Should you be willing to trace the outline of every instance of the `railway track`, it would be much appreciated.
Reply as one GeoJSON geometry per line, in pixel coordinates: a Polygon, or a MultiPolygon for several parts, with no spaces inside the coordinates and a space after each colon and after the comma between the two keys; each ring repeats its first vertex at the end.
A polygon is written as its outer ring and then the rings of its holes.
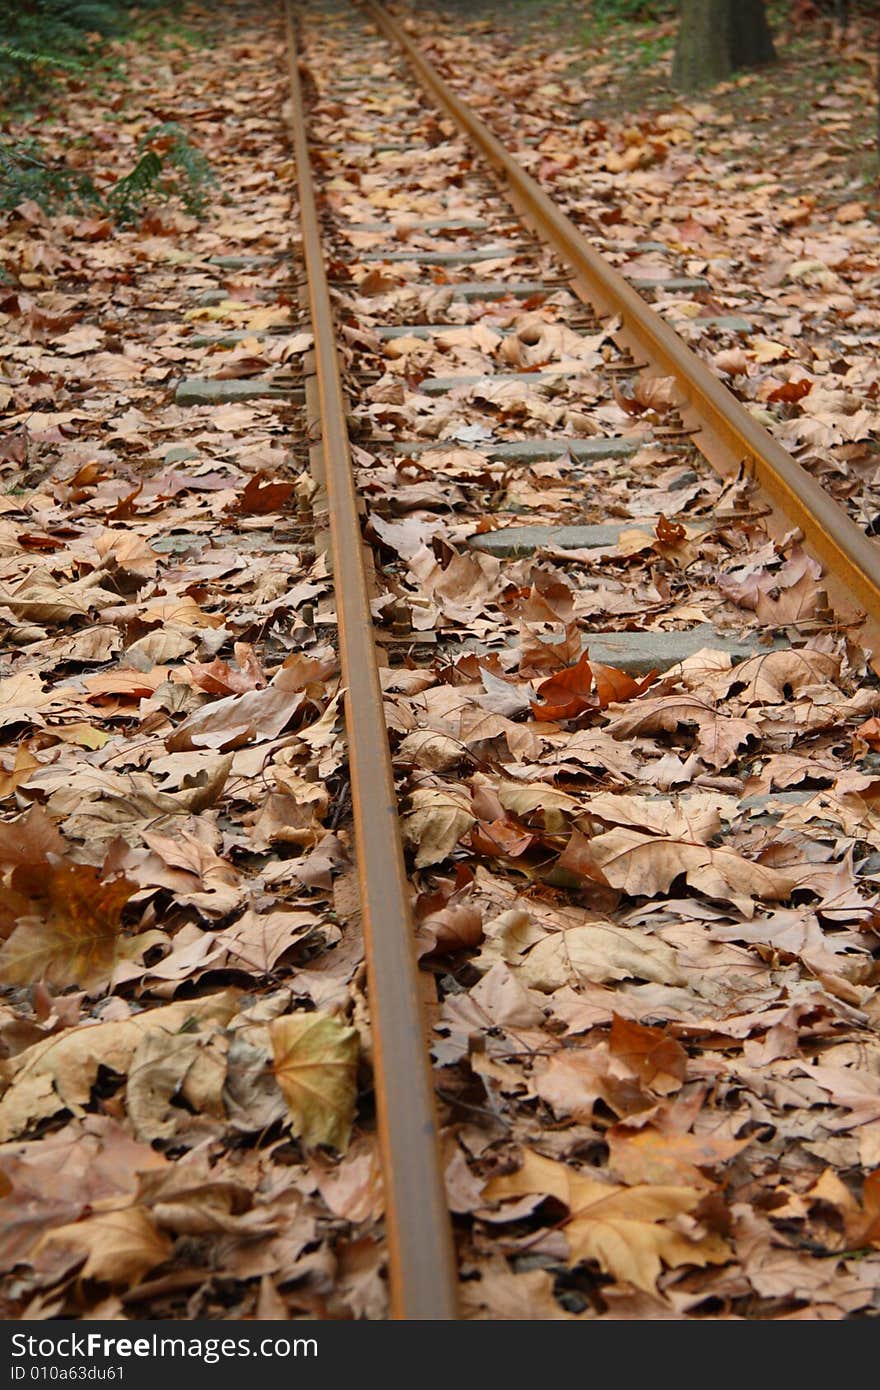
{"type": "MultiPolygon", "coordinates": [[[[653,449],[688,479],[707,462],[722,478],[734,505],[720,512],[764,543],[803,538],[823,598],[807,608],[798,638],[844,632],[876,651],[880,617],[880,551],[661,320],[643,296],[605,261],[429,63],[402,27],[380,3],[296,11],[287,0],[286,18],[304,311],[315,337],[314,378],[305,388],[320,534],[326,522],[334,576],[361,904],[364,918],[378,1119],[385,1187],[392,1312],[403,1319],[457,1318],[458,1287],[423,1012],[425,991],[413,948],[413,900],[420,889],[408,874],[401,819],[412,824],[412,793],[430,785],[430,772],[449,763],[391,755],[382,691],[395,690],[394,670],[406,670],[415,689],[420,670],[479,673],[481,654],[497,670],[498,644],[479,642],[452,600],[431,602],[417,590],[431,550],[446,573],[451,563],[509,568],[511,589],[522,586],[525,554],[550,555],[556,574],[602,550],[588,529],[531,535],[501,515],[485,526],[486,477],[449,456],[470,448],[504,484],[534,461],[561,459],[561,477],[576,489],[591,472],[612,480],[615,460],[653,449]],[[579,395],[586,376],[601,379],[608,401],[643,394],[639,428],[616,434],[605,418],[597,429],[579,395]],[[525,389],[554,404],[540,437],[517,414],[517,393],[525,389]],[[453,369],[442,375],[419,361],[418,342],[444,347],[453,369]],[[528,350],[548,331],[564,336],[563,366],[551,351],[530,359],[528,350]],[[367,191],[385,188],[387,218],[366,217],[367,191]],[[491,340],[491,366],[476,360],[474,325],[482,325],[491,340]],[[472,423],[482,408],[490,428],[472,423]]],[[[628,648],[614,665],[622,699],[649,664],[628,648]]],[[[651,517],[661,547],[683,542],[691,517],[651,517]]],[[[700,647],[720,642],[730,618],[722,603],[700,647]]],[[[737,610],[738,632],[758,657],[767,648],[737,610]]],[[[406,848],[420,854],[410,828],[406,848]]]]}

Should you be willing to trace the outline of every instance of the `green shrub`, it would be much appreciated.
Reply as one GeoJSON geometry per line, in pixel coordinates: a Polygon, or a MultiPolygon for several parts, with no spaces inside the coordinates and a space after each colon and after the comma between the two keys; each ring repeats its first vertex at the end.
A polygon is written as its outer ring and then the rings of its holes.
{"type": "Polygon", "coordinates": [[[107,208],[121,225],[136,221],[152,198],[168,199],[179,196],[186,211],[199,217],[204,215],[208,199],[208,188],[217,182],[205,156],[190,142],[185,131],[176,123],[166,123],[150,129],[141,139],[138,146],[139,159],[134,168],[111,188],[106,197],[107,208]]]}
{"type": "Polygon", "coordinates": [[[46,211],[59,211],[95,206],[101,202],[100,195],[89,176],[69,167],[59,160],[49,158],[38,141],[31,136],[18,139],[0,141],[0,208],[8,211],[24,201],[33,201],[46,211]]]}
{"type": "Polygon", "coordinates": [[[31,137],[0,142],[0,208],[8,210],[26,200],[32,200],[48,212],[90,208],[110,216],[121,226],[138,221],[150,203],[179,198],[188,213],[201,217],[206,210],[209,188],[217,182],[206,159],[190,142],[183,128],[172,122],[151,128],[138,143],[138,159],[133,169],[104,192],[99,191],[91,177],[66,165],[61,159],[50,159],[37,140],[31,137]]]}
{"type": "Polygon", "coordinates": [[[80,69],[99,39],[117,32],[127,16],[128,6],[115,0],[0,0],[0,79],[8,95],[13,95],[43,79],[48,71],[54,68],[70,71],[80,69]]]}

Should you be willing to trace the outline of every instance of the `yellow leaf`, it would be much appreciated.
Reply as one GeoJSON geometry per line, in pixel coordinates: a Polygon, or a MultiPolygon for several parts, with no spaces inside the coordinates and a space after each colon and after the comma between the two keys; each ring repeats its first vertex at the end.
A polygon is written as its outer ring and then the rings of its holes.
{"type": "Polygon", "coordinates": [[[692,1235],[665,1223],[690,1215],[701,1202],[705,1192],[684,1186],[637,1185],[629,1187],[600,1180],[527,1150],[523,1165],[517,1172],[490,1181],[484,1194],[490,1201],[533,1194],[552,1196],[569,1210],[570,1216],[564,1227],[570,1246],[570,1266],[589,1258],[614,1277],[653,1294],[663,1264],[672,1267],[726,1262],[731,1252],[722,1239],[697,1227],[692,1235]]]}
{"type": "Polygon", "coordinates": [[[359,1048],[357,1030],[326,1014],[312,1013],[278,1018],[271,1023],[270,1032],[274,1054],[274,1072],[289,1107],[292,1132],[307,1144],[329,1144],[341,1151],[347,1147],[354,1112],[356,1088],[355,1079],[359,1048]]]}
{"type": "Polygon", "coordinates": [[[61,742],[74,744],[89,749],[100,749],[113,736],[109,733],[101,730],[86,722],[79,722],[75,724],[48,726],[47,731],[61,742]]]}
{"type": "Polygon", "coordinates": [[[26,784],[32,772],[41,767],[40,761],[35,757],[26,744],[20,743],[17,748],[13,767],[0,770],[0,799],[6,799],[21,785],[26,784]]]}

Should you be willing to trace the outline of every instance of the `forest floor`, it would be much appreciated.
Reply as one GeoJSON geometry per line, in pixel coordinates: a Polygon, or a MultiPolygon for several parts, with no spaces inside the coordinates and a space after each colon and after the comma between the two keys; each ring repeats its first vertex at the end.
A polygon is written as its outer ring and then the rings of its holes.
{"type": "Polygon", "coordinates": [[[733,390],[868,528],[880,510],[877,444],[871,442],[879,391],[874,342],[880,325],[880,183],[877,150],[877,51],[871,22],[856,22],[845,44],[832,47],[820,28],[777,27],[778,62],[694,95],[680,95],[669,85],[675,23],[665,18],[652,25],[588,23],[577,7],[523,3],[512,13],[490,1],[463,14],[458,0],[445,0],[429,15],[414,11],[411,24],[453,85],[468,93],[490,124],[605,254],[627,273],[705,276],[711,289],[691,296],[657,291],[654,305],[714,366],[733,390]]]}
{"type": "MultiPolygon", "coordinates": [[[[712,141],[722,146],[731,129],[747,127],[750,141],[746,158],[754,169],[775,169],[781,156],[817,153],[817,138],[828,137],[833,161],[827,187],[810,190],[832,199],[849,185],[875,199],[880,169],[877,150],[878,119],[872,79],[877,67],[877,20],[856,19],[846,42],[837,41],[818,23],[796,25],[791,21],[789,5],[770,6],[778,61],[769,68],[741,73],[710,91],[715,118],[708,117],[702,135],[710,154],[712,141]]],[[[678,96],[670,83],[677,19],[663,14],[654,22],[595,19],[589,5],[573,6],[562,0],[477,0],[440,0],[434,10],[450,16],[477,39],[481,33],[496,46],[530,57],[551,52],[562,76],[584,79],[590,114],[598,119],[655,114],[675,106],[678,96]]]]}

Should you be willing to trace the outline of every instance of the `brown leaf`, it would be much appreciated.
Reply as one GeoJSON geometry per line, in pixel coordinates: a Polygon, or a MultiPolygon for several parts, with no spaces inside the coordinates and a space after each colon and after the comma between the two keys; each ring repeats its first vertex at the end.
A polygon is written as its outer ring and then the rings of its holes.
{"type": "Polygon", "coordinates": [[[16,748],[14,763],[11,768],[7,767],[0,771],[0,800],[8,798],[19,786],[25,785],[34,771],[41,767],[41,762],[34,755],[26,743],[22,742],[16,748]]]}
{"type": "Polygon", "coordinates": [[[81,1277],[130,1287],[139,1283],[145,1274],[168,1259],[171,1254],[171,1242],[159,1230],[152,1218],[143,1207],[135,1206],[121,1210],[93,1215],[81,1221],[62,1226],[46,1234],[35,1249],[34,1258],[39,1265],[40,1254],[56,1251],[58,1247],[69,1247],[72,1251],[81,1252],[85,1262],[79,1272],[81,1277]]]}
{"type": "Polygon", "coordinates": [[[318,1152],[311,1156],[309,1166],[317,1181],[318,1187],[325,1202],[334,1215],[351,1222],[380,1220],[384,1207],[384,1194],[378,1150],[375,1140],[364,1136],[355,1141],[344,1158],[334,1165],[318,1152]]]}
{"type": "Polygon", "coordinates": [[[634,1129],[621,1122],[605,1132],[609,1147],[609,1163],[616,1177],[627,1183],[671,1184],[710,1189],[716,1184],[703,1173],[705,1169],[711,1170],[728,1161],[749,1144],[751,1140],[721,1139],[709,1134],[698,1135],[662,1132],[652,1127],[634,1129]]]}
{"type": "MultiPolygon", "coordinates": [[[[715,849],[684,840],[643,834],[635,830],[620,827],[585,842],[580,846],[577,868],[584,876],[620,889],[632,897],[652,897],[668,891],[676,877],[682,874],[690,886],[707,895],[735,902],[751,915],[754,899],[773,901],[786,899],[798,884],[797,876],[746,859],[727,846],[715,849]]],[[[575,867],[570,857],[568,867],[575,867]]]]}
{"type": "Polygon", "coordinates": [[[252,476],[231,510],[238,515],[267,515],[282,510],[295,490],[295,484],[271,479],[261,471],[252,476]]]}
{"type": "Polygon", "coordinates": [[[812,389],[813,383],[805,377],[797,381],[789,381],[772,391],[766,399],[773,404],[779,402],[790,404],[798,402],[808,395],[812,389]]]}
{"type": "Polygon", "coordinates": [[[267,681],[259,661],[250,645],[236,642],[235,653],[237,668],[217,657],[210,663],[187,662],[187,670],[193,685],[209,693],[228,696],[266,687],[267,681]]]}
{"type": "Polygon", "coordinates": [[[572,666],[549,677],[538,686],[536,699],[532,701],[532,711],[536,719],[543,721],[554,721],[574,718],[593,706],[593,688],[592,669],[588,659],[588,650],[585,650],[577,662],[572,666]]]}
{"type": "Polygon", "coordinates": [[[852,738],[855,747],[859,742],[868,746],[874,751],[880,750],[880,718],[872,717],[863,723],[853,732],[852,738]]]}
{"type": "Polygon", "coordinates": [[[468,900],[473,892],[474,875],[465,865],[457,865],[455,879],[440,879],[434,892],[420,894],[415,905],[414,913],[417,924],[416,937],[418,955],[449,954],[479,944],[482,938],[482,910],[468,900]]]}
{"type": "Polygon", "coordinates": [[[655,533],[660,543],[671,545],[677,545],[684,541],[687,535],[686,528],[679,523],[670,521],[666,516],[661,514],[655,528],[655,533]]]}
{"type": "Polygon", "coordinates": [[[614,1013],[608,1048],[617,1057],[639,1078],[642,1084],[660,1095],[666,1095],[678,1090],[685,1079],[688,1059],[684,1048],[661,1028],[646,1026],[614,1013]]]}
{"type": "Polygon", "coordinates": [[[16,869],[41,869],[48,864],[50,855],[63,856],[67,849],[67,844],[54,823],[36,802],[24,815],[11,822],[0,823],[0,867],[16,869]]]}
{"type": "Polygon", "coordinates": [[[538,686],[536,699],[530,703],[535,718],[542,721],[555,721],[575,718],[589,709],[604,709],[611,703],[633,699],[645,692],[656,679],[657,672],[653,671],[639,681],[617,668],[588,661],[588,653],[586,649],[575,665],[552,675],[538,686]]]}
{"type": "Polygon", "coordinates": [[[236,1013],[239,992],[231,989],[197,999],[179,1001],[124,1018],[74,1029],[39,1041],[16,1056],[0,1062],[0,1081],[7,1086],[0,1102],[0,1141],[23,1134],[30,1124],[66,1108],[77,1112],[91,1100],[91,1090],[101,1066],[125,1075],[142,1036],[154,1032],[166,1038],[170,1047],[180,1031],[223,1026],[236,1013]]]}
{"type": "Polygon", "coordinates": [[[262,742],[277,737],[294,717],[306,700],[301,675],[296,669],[282,667],[265,689],[249,689],[208,704],[184,721],[166,740],[166,746],[171,753],[202,748],[214,748],[226,751],[254,742],[262,742]]]}

